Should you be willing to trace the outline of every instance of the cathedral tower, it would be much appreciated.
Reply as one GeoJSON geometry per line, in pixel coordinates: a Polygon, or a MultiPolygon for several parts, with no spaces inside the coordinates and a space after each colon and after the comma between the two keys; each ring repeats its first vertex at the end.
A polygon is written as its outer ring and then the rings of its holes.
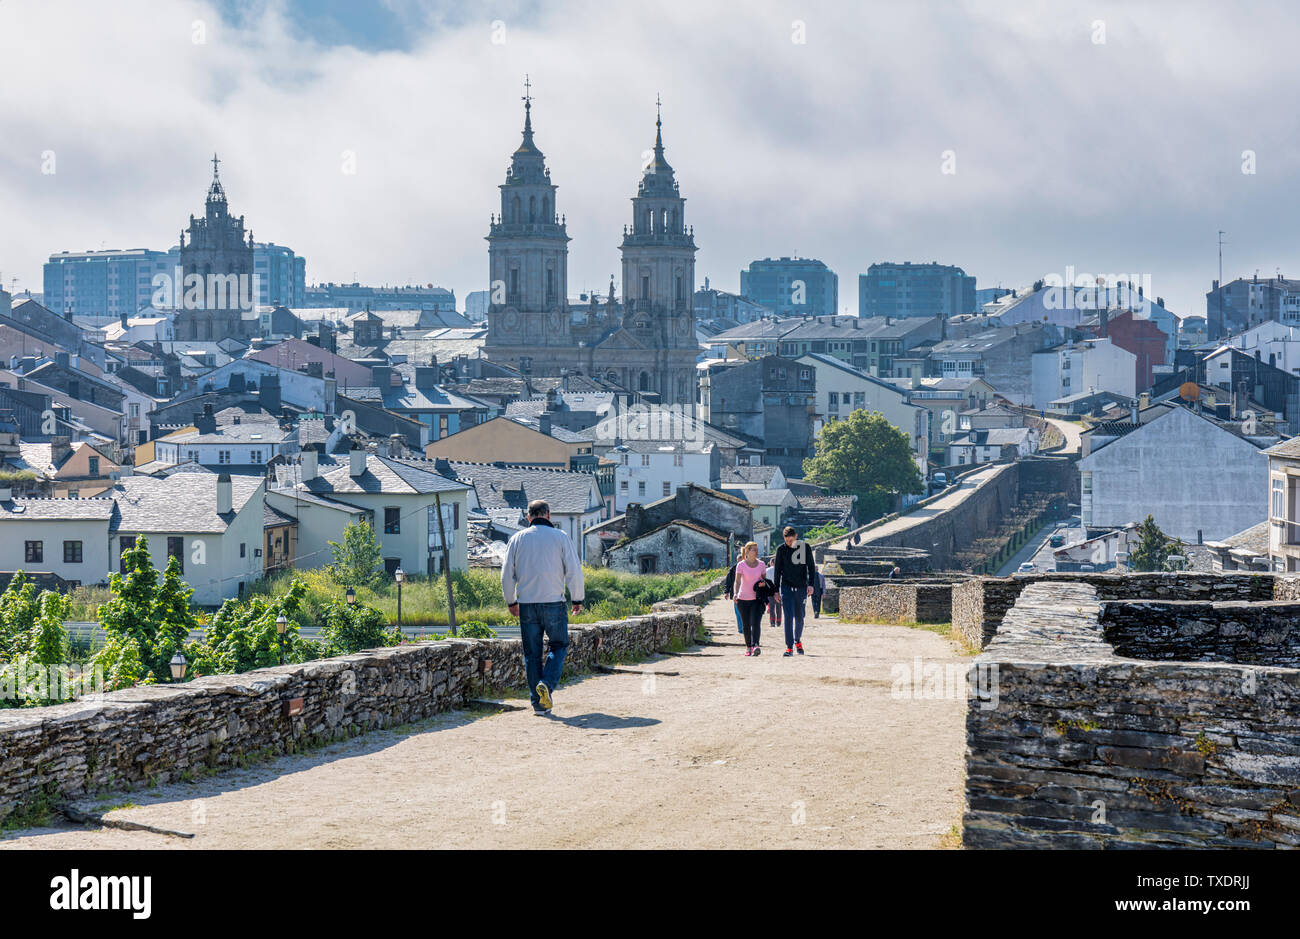
{"type": "Polygon", "coordinates": [[[245,233],[244,218],[230,216],[226,195],[218,174],[219,159],[213,154],[214,177],[206,197],[204,218],[190,217],[188,232],[181,232],[180,255],[183,284],[173,285],[178,311],[174,326],[176,339],[213,341],[242,335],[241,306],[243,302],[256,302],[256,287],[252,282],[254,270],[253,233],[245,233]],[[191,275],[197,275],[202,281],[200,294],[195,294],[191,275]]]}
{"type": "Polygon", "coordinates": [[[551,181],[543,153],[535,145],[531,120],[531,84],[525,81],[525,117],[522,142],[512,156],[504,184],[500,184],[500,212],[491,220],[489,236],[490,291],[488,348],[497,347],[491,358],[528,370],[532,357],[527,350],[541,346],[571,346],[570,323],[567,306],[567,261],[569,240],[563,218],[556,213],[556,187],[551,181]]]}
{"type": "Polygon", "coordinates": [[[684,204],[674,172],[664,155],[661,110],[656,119],[656,137],[652,160],[646,166],[633,199],[633,223],[625,228],[621,246],[625,327],[655,349],[655,367],[638,375],[635,390],[656,392],[664,403],[688,403],[694,401],[695,359],[698,348],[693,304],[695,253],[693,230],[685,225],[684,204]]]}

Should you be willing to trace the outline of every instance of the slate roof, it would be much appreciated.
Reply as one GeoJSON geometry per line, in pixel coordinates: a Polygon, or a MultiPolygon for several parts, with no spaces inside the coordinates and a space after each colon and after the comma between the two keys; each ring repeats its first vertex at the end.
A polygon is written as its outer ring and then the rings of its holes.
{"type": "Polygon", "coordinates": [[[737,465],[735,466],[723,466],[721,474],[721,482],[725,484],[729,482],[742,482],[769,485],[780,471],[780,467],[773,465],[737,465]]]}
{"type": "MultiPolygon", "coordinates": [[[[433,471],[434,464],[427,461],[406,461],[367,453],[365,473],[357,477],[350,476],[350,459],[318,461],[318,477],[304,483],[306,491],[325,496],[372,493],[403,494],[428,494],[436,492],[457,492],[469,490],[469,485],[442,477],[433,471]]],[[[276,484],[279,489],[290,487],[299,482],[301,467],[297,464],[276,465],[276,484]]]]}
{"type": "Polygon", "coordinates": [[[791,498],[791,492],[788,488],[774,489],[740,489],[724,488],[722,491],[742,499],[756,506],[780,506],[791,498]]]}
{"type": "Polygon", "coordinates": [[[29,522],[33,520],[110,520],[114,511],[113,499],[100,497],[81,499],[59,498],[19,498],[0,502],[0,521],[29,522]]]}
{"type": "Polygon", "coordinates": [[[961,446],[965,445],[986,446],[1020,445],[1026,442],[1030,433],[1030,428],[1021,427],[1019,428],[995,428],[972,431],[965,435],[950,442],[949,446],[961,446]]]}
{"type": "Polygon", "coordinates": [[[484,511],[507,508],[524,510],[533,499],[543,499],[549,504],[553,514],[582,514],[600,507],[598,494],[593,505],[591,493],[594,477],[588,474],[555,469],[512,466],[456,461],[448,461],[442,475],[473,486],[484,511]]]}
{"type": "Polygon", "coordinates": [[[235,516],[259,492],[264,477],[235,475],[231,477],[232,495],[232,512],[224,516],[216,514],[218,478],[212,474],[178,473],[161,478],[126,476],[108,493],[117,504],[118,513],[110,527],[111,531],[150,533],[223,533],[235,516]]]}
{"type": "Polygon", "coordinates": [[[1296,436],[1282,441],[1269,447],[1264,451],[1267,455],[1300,459],[1300,436],[1296,436]]]}

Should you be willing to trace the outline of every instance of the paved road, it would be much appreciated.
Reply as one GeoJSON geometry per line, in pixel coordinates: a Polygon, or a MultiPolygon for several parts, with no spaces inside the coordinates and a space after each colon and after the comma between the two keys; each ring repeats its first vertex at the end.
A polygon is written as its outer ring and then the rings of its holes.
{"type": "Polygon", "coordinates": [[[997,572],[997,576],[1008,576],[1015,573],[1021,563],[1033,561],[1038,572],[1055,570],[1055,549],[1050,546],[1050,536],[1059,532],[1065,536],[1065,542],[1062,547],[1084,540],[1086,536],[1078,516],[1072,516],[1069,520],[1048,522],[997,572]]]}
{"type": "MultiPolygon", "coordinates": [[[[91,808],[136,803],[109,816],[196,834],[190,841],[143,832],[68,827],[32,830],[0,839],[0,848],[529,848],[538,846],[576,848],[934,848],[961,818],[966,703],[959,693],[922,699],[893,694],[897,669],[912,669],[917,660],[963,676],[967,662],[952,642],[926,630],[811,620],[805,634],[806,656],[785,659],[770,635],[760,658],[745,658],[726,600],[706,607],[706,621],[719,645],[633,667],[678,671],[678,677],[604,675],[566,684],[557,691],[554,718],[538,718],[526,710],[492,714],[456,712],[398,731],[378,732],[253,768],[143,791],[110,795],[89,803],[91,808]]],[[[918,686],[935,690],[930,677],[918,686]]]]}
{"type": "MultiPolygon", "coordinates": [[[[993,464],[986,468],[972,473],[959,480],[958,485],[949,489],[945,495],[925,507],[915,510],[881,526],[864,533],[861,537],[865,541],[899,533],[954,507],[964,501],[972,490],[1008,464],[993,464]]],[[[831,550],[842,550],[848,547],[846,538],[831,544],[831,550]]]]}

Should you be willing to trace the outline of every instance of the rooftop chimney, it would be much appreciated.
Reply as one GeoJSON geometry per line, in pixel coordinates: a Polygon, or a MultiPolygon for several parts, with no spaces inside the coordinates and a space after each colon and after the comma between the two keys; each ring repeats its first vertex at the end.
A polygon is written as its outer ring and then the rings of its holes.
{"type": "Polygon", "coordinates": [[[437,386],[438,382],[438,370],[436,366],[416,366],[415,371],[415,386],[419,389],[431,389],[437,386]]]}
{"type": "Polygon", "coordinates": [[[539,431],[543,434],[550,436],[552,429],[552,423],[551,418],[547,415],[544,414],[539,417],[538,422],[539,431]]]}
{"type": "Polygon", "coordinates": [[[351,450],[349,454],[350,464],[350,476],[354,478],[364,475],[366,468],[366,452],[362,449],[356,448],[351,450]]]}
{"type": "Polygon", "coordinates": [[[316,479],[318,472],[318,455],[314,446],[308,445],[302,449],[300,456],[301,479],[304,483],[316,479]]]}
{"type": "Polygon", "coordinates": [[[227,473],[223,473],[218,476],[216,483],[217,514],[224,515],[231,512],[233,500],[231,476],[227,473]]]}

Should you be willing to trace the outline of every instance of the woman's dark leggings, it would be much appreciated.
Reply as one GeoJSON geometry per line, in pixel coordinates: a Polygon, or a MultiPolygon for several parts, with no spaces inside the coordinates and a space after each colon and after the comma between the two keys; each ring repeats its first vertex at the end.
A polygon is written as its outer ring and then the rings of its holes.
{"type": "Polygon", "coordinates": [[[758,645],[763,617],[767,604],[762,600],[747,600],[741,599],[739,603],[742,623],[746,645],[750,647],[758,645]]]}

